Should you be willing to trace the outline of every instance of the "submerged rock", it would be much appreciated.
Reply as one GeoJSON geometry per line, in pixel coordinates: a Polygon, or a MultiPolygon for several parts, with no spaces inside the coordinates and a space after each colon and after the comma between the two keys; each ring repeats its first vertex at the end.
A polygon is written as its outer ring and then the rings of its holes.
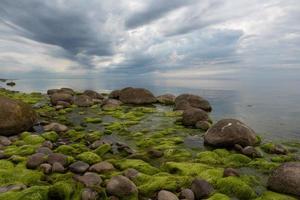
{"type": "Polygon", "coordinates": [[[300,162],[289,162],[281,165],[276,169],[273,172],[269,178],[267,184],[270,189],[275,191],[278,192],[290,194],[299,196],[300,198],[300,162]]]}
{"type": "Polygon", "coordinates": [[[106,189],[109,194],[120,197],[123,197],[131,195],[138,192],[136,191],[138,191],[136,186],[132,181],[125,177],[120,175],[116,176],[115,176],[110,179],[107,184],[106,189]]]}
{"type": "Polygon", "coordinates": [[[209,102],[205,99],[199,96],[191,94],[182,94],[177,97],[176,96],[175,102],[175,106],[174,110],[184,110],[190,107],[198,108],[203,110],[209,112],[213,109],[212,108],[209,102]]]}
{"type": "Polygon", "coordinates": [[[3,96],[0,96],[0,135],[7,136],[9,136],[21,133],[21,132],[26,131],[33,127],[35,123],[37,120],[37,115],[30,105],[27,104],[20,101],[11,99],[3,96]]]}
{"type": "Polygon", "coordinates": [[[219,121],[215,124],[208,130],[204,136],[204,142],[209,145],[221,147],[232,147],[236,144],[238,144],[244,147],[245,146],[252,146],[256,144],[257,142],[256,135],[254,131],[249,127],[240,121],[239,120],[231,119],[224,119],[219,121]]]}
{"type": "Polygon", "coordinates": [[[142,88],[135,88],[129,87],[121,90],[119,96],[119,100],[127,104],[151,104],[156,102],[157,101],[155,97],[149,90],[142,88]]]}

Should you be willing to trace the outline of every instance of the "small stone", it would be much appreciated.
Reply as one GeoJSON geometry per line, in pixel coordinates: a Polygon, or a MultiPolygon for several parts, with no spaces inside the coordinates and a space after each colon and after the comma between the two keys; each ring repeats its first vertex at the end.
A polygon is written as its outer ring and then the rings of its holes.
{"type": "Polygon", "coordinates": [[[7,138],[9,137],[1,136],[0,137],[0,144],[4,146],[8,146],[11,145],[12,142],[7,138]]]}
{"type": "Polygon", "coordinates": [[[239,173],[236,169],[230,168],[226,168],[225,170],[224,168],[223,177],[233,176],[235,176],[239,177],[239,173]]]}
{"type": "Polygon", "coordinates": [[[191,186],[191,190],[192,190],[195,196],[195,199],[198,200],[209,197],[214,191],[214,189],[212,185],[206,181],[202,179],[198,178],[196,179],[194,179],[191,186]]]}
{"type": "Polygon", "coordinates": [[[50,149],[53,149],[53,143],[50,141],[45,141],[44,143],[43,141],[42,147],[46,147],[50,149]]]}
{"type": "Polygon", "coordinates": [[[56,162],[60,163],[62,166],[66,166],[68,164],[67,160],[67,156],[63,154],[59,153],[53,153],[49,155],[48,158],[47,162],[51,164],[54,164],[56,162]]]}
{"type": "Polygon", "coordinates": [[[195,127],[204,131],[206,131],[210,128],[211,124],[209,122],[205,121],[198,121],[197,123],[196,121],[195,127]]]}
{"type": "Polygon", "coordinates": [[[41,153],[47,155],[49,155],[53,153],[51,149],[47,147],[40,147],[39,150],[38,148],[36,152],[39,153],[41,153]]]}
{"type": "Polygon", "coordinates": [[[124,175],[125,176],[131,180],[132,180],[137,176],[139,172],[135,169],[131,168],[128,169],[123,173],[124,175]]]}
{"type": "Polygon", "coordinates": [[[99,173],[104,173],[109,172],[115,170],[114,166],[110,163],[106,161],[101,161],[103,162],[97,163],[93,165],[89,168],[89,171],[99,173]]]}
{"type": "Polygon", "coordinates": [[[61,163],[57,162],[54,162],[52,166],[52,172],[55,173],[64,173],[65,172],[65,168],[64,167],[61,163]]]}
{"type": "Polygon", "coordinates": [[[190,189],[183,189],[180,193],[180,199],[190,200],[194,200],[195,198],[193,191],[190,189]]]}
{"type": "Polygon", "coordinates": [[[261,153],[258,151],[252,146],[246,146],[246,147],[242,149],[242,154],[243,154],[249,157],[254,158],[262,157],[261,153]]]}
{"type": "Polygon", "coordinates": [[[38,167],[38,166],[44,162],[45,162],[46,158],[45,159],[45,154],[41,153],[36,153],[28,157],[27,164],[26,162],[26,167],[29,169],[34,169],[38,167]]]}
{"type": "Polygon", "coordinates": [[[82,176],[75,175],[74,178],[76,180],[80,182],[86,186],[87,187],[99,186],[102,182],[102,180],[100,176],[98,174],[90,172],[87,172],[82,176]]]}
{"type": "Polygon", "coordinates": [[[81,196],[81,200],[97,200],[98,198],[99,197],[97,192],[89,188],[84,188],[82,191],[81,196]]]}
{"type": "Polygon", "coordinates": [[[158,150],[152,149],[147,152],[150,157],[153,158],[159,158],[163,156],[164,154],[164,152],[158,150]]]}
{"type": "Polygon", "coordinates": [[[80,173],[78,174],[86,172],[89,167],[89,164],[86,163],[82,161],[77,161],[73,163],[69,166],[70,171],[74,173],[80,173]]]}
{"type": "Polygon", "coordinates": [[[111,178],[108,182],[106,187],[106,191],[110,194],[121,198],[127,196],[131,195],[138,192],[136,185],[130,180],[126,177],[119,175],[111,178]]]}
{"type": "Polygon", "coordinates": [[[237,144],[235,144],[234,147],[235,150],[239,152],[242,152],[243,148],[241,145],[237,144]]]}
{"type": "Polygon", "coordinates": [[[91,149],[95,149],[104,144],[103,140],[97,140],[91,144],[90,147],[91,149]]]}
{"type": "Polygon", "coordinates": [[[50,174],[52,169],[52,166],[51,165],[47,163],[44,163],[40,165],[40,167],[41,171],[45,174],[50,174]]]}
{"type": "Polygon", "coordinates": [[[54,131],[58,133],[65,132],[68,130],[68,127],[62,124],[56,123],[51,123],[48,125],[46,125],[43,127],[45,132],[50,131],[54,131]]]}
{"type": "Polygon", "coordinates": [[[160,200],[179,200],[177,196],[171,192],[165,190],[161,190],[158,194],[158,195],[157,199],[160,200]]]}

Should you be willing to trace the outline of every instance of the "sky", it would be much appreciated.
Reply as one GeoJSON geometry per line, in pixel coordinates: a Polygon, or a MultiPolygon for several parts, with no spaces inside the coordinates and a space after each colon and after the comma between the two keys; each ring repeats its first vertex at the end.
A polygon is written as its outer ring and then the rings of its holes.
{"type": "Polygon", "coordinates": [[[216,76],[224,74],[232,74],[245,69],[257,70],[264,69],[274,70],[281,69],[300,69],[300,0],[171,0],[44,0],[0,0],[0,76],[15,77],[85,77],[102,75],[139,76],[137,75],[175,78],[182,77],[216,76]]]}

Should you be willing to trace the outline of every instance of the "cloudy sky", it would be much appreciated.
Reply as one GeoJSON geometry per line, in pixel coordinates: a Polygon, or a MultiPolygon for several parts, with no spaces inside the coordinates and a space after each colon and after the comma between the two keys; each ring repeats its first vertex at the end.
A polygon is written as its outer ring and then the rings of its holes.
{"type": "Polygon", "coordinates": [[[98,74],[142,75],[149,74],[168,77],[211,75],[231,73],[244,69],[274,68],[278,69],[295,69],[300,68],[300,4],[298,0],[174,0],[49,0],[0,0],[0,74],[8,76],[38,76],[45,75],[50,77],[65,76],[90,76],[98,74]]]}

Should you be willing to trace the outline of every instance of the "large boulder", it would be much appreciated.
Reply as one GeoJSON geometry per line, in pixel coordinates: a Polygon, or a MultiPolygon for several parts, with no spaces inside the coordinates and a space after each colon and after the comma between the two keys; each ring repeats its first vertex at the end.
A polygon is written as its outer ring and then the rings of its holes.
{"type": "Polygon", "coordinates": [[[121,90],[119,94],[119,100],[123,102],[123,103],[132,104],[151,104],[156,102],[157,101],[155,97],[149,90],[141,88],[135,88],[129,87],[121,90]]]}
{"type": "Polygon", "coordinates": [[[62,92],[59,92],[52,94],[50,97],[51,104],[55,106],[56,104],[57,106],[58,102],[66,102],[70,104],[74,103],[73,102],[73,96],[71,94],[62,92]]]}
{"type": "Polygon", "coordinates": [[[107,184],[106,189],[108,193],[109,194],[117,196],[122,198],[123,197],[129,196],[133,194],[138,192],[136,185],[130,180],[126,177],[119,175],[117,176],[115,176],[110,179],[107,184]]]}
{"type": "Polygon", "coordinates": [[[206,144],[219,147],[232,147],[236,144],[238,144],[244,147],[247,146],[252,146],[256,144],[257,140],[255,132],[249,127],[240,121],[235,119],[224,119],[219,121],[215,124],[208,130],[204,136],[204,140],[205,144],[206,144]]]}
{"type": "Polygon", "coordinates": [[[300,162],[289,162],[281,165],[276,169],[273,172],[269,178],[267,184],[270,189],[275,191],[277,192],[291,194],[296,195],[300,197],[300,162]]]}
{"type": "Polygon", "coordinates": [[[202,121],[208,121],[209,119],[209,117],[207,113],[201,109],[191,107],[185,110],[184,111],[182,117],[182,121],[183,125],[188,126],[195,126],[197,122],[202,121]]]}
{"type": "Polygon", "coordinates": [[[213,109],[212,108],[209,102],[205,99],[199,96],[191,94],[182,94],[177,97],[176,96],[175,102],[175,106],[174,110],[184,110],[190,107],[199,108],[205,111],[209,112],[213,109]]]}
{"type": "Polygon", "coordinates": [[[21,133],[21,132],[26,131],[33,127],[34,124],[37,120],[37,115],[30,105],[24,103],[20,101],[11,99],[3,96],[0,96],[0,135],[7,136],[9,136],[21,133]]]}
{"type": "Polygon", "coordinates": [[[120,94],[120,90],[114,90],[109,94],[109,98],[115,99],[119,99],[120,94]]]}
{"type": "Polygon", "coordinates": [[[85,90],[83,94],[88,96],[92,98],[93,99],[104,99],[104,96],[100,94],[95,91],[91,90],[85,90]]]}
{"type": "Polygon", "coordinates": [[[80,96],[76,96],[74,99],[74,104],[80,107],[89,107],[93,105],[94,105],[93,99],[90,96],[86,95],[78,95],[80,96]]]}

